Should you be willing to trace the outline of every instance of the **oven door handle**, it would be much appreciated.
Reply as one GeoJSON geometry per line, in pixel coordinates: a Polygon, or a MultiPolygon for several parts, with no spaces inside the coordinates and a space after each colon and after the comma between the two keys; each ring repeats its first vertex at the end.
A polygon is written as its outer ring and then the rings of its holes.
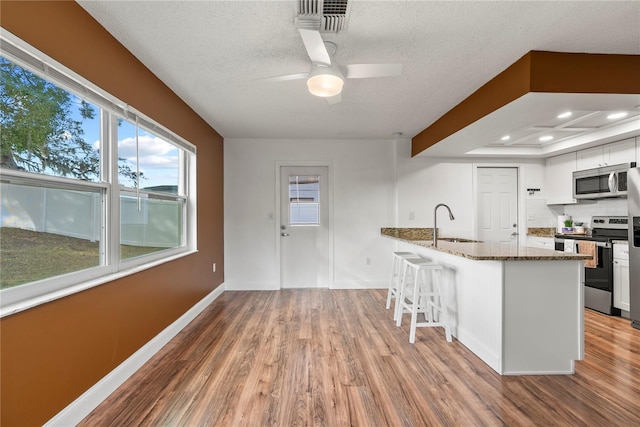
{"type": "Polygon", "coordinates": [[[598,247],[609,248],[611,247],[611,243],[607,242],[596,242],[596,246],[598,247]]]}

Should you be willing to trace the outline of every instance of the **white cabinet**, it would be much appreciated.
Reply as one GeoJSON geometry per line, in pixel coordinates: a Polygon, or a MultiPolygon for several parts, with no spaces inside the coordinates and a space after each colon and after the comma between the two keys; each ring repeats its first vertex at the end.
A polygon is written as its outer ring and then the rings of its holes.
{"type": "Polygon", "coordinates": [[[526,240],[526,244],[528,247],[532,247],[545,249],[554,250],[555,246],[554,238],[552,237],[531,236],[529,235],[526,240]]]}
{"type": "Polygon", "coordinates": [[[578,151],[577,154],[577,170],[582,170],[595,168],[602,167],[604,162],[604,151],[602,146],[592,148],[578,151]]]}
{"type": "Polygon", "coordinates": [[[633,162],[636,158],[636,149],[635,138],[628,139],[588,149],[577,151],[577,170],[581,170],[602,167],[610,165],[633,162]]]}
{"type": "Polygon", "coordinates": [[[547,196],[547,204],[566,204],[577,203],[573,196],[573,178],[572,174],[576,169],[576,152],[566,154],[546,159],[545,182],[545,192],[547,196]]]}
{"type": "Polygon", "coordinates": [[[636,157],[636,149],[635,138],[632,138],[604,145],[604,162],[609,165],[612,165],[624,163],[634,162],[636,157]]]}
{"type": "Polygon", "coordinates": [[[625,311],[630,311],[630,291],[629,268],[629,260],[628,255],[629,253],[628,244],[622,244],[616,243],[614,246],[613,276],[614,276],[613,303],[614,307],[619,308],[625,311]]]}

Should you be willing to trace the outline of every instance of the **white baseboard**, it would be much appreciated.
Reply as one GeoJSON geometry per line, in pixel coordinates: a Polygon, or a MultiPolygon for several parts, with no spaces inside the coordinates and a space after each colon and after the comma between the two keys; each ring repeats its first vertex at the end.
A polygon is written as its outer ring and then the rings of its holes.
{"type": "Polygon", "coordinates": [[[225,287],[223,283],[192,307],[179,318],[152,339],[89,389],[47,422],[44,426],[51,426],[62,427],[75,426],[141,367],[211,303],[224,292],[225,287]]]}
{"type": "Polygon", "coordinates": [[[366,282],[351,280],[346,280],[344,281],[334,281],[333,285],[330,289],[340,289],[344,290],[349,289],[387,289],[389,285],[387,281],[372,281],[366,282]]]}

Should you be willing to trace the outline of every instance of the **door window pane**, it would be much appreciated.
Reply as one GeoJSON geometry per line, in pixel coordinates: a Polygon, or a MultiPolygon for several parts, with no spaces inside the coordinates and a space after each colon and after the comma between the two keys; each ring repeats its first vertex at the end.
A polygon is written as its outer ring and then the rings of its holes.
{"type": "Polygon", "coordinates": [[[320,189],[319,176],[311,176],[293,175],[289,177],[289,213],[290,225],[319,225],[319,197],[320,189]]]}
{"type": "Polygon", "coordinates": [[[0,274],[0,288],[7,288],[22,284],[102,265],[101,258],[101,241],[102,195],[100,191],[80,191],[5,183],[1,183],[0,188],[2,201],[1,206],[0,249],[2,256],[0,274]]]}

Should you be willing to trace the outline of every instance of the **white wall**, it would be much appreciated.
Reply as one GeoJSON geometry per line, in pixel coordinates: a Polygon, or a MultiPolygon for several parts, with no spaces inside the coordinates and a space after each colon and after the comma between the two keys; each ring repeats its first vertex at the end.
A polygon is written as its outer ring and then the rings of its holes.
{"type": "Polygon", "coordinates": [[[387,286],[391,260],[390,253],[395,244],[392,240],[380,236],[380,227],[394,226],[395,195],[394,190],[395,168],[395,144],[388,140],[288,140],[266,139],[225,139],[224,155],[225,223],[225,290],[249,289],[262,290],[279,289],[276,261],[276,240],[279,236],[276,220],[276,163],[281,162],[326,162],[329,166],[333,181],[334,288],[366,288],[387,286]],[[372,264],[365,264],[368,257],[372,264]]]}
{"type": "Polygon", "coordinates": [[[520,233],[524,236],[527,227],[556,227],[556,216],[564,212],[589,220],[595,209],[603,214],[617,214],[623,210],[621,202],[602,201],[590,206],[547,207],[544,183],[544,161],[528,159],[440,159],[422,157],[410,158],[410,140],[288,140],[266,139],[226,139],[224,153],[225,185],[225,285],[227,290],[253,289],[258,290],[280,289],[277,274],[276,242],[279,236],[276,214],[276,164],[281,163],[310,162],[314,161],[329,164],[333,181],[334,288],[385,288],[387,284],[391,259],[390,252],[397,247],[395,241],[380,236],[380,227],[433,227],[433,208],[439,203],[447,203],[457,218],[451,222],[445,212],[439,212],[438,225],[443,236],[475,238],[474,221],[474,173],[477,166],[515,166],[519,167],[520,217],[520,233]],[[540,188],[540,192],[529,195],[526,188],[540,188]],[[365,264],[368,257],[372,264],[365,264]]]}
{"type": "MultiPolygon", "coordinates": [[[[433,227],[433,209],[439,203],[445,203],[450,207],[455,217],[455,221],[450,221],[446,213],[438,210],[438,226],[441,236],[469,238],[475,238],[474,193],[475,166],[506,166],[519,168],[520,216],[520,224],[519,231],[523,234],[528,226],[538,226],[529,224],[527,210],[530,200],[542,199],[544,168],[544,160],[520,159],[447,159],[420,157],[410,158],[410,140],[402,140],[397,145],[397,214],[399,227],[433,227]],[[540,188],[542,192],[537,192],[531,196],[526,192],[526,188],[540,188]]],[[[552,220],[551,226],[555,226],[555,217],[545,208],[544,215],[538,214],[531,218],[544,217],[541,221],[552,220]]],[[[546,202],[543,198],[542,204],[546,206],[546,202]]]]}

